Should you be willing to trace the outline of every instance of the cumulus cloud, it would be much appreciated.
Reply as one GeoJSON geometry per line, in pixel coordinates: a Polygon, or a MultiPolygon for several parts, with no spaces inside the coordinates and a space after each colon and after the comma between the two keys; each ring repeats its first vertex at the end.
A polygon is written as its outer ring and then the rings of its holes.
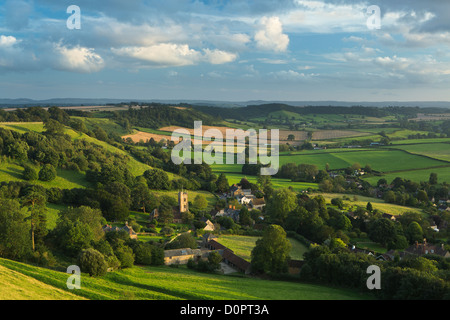
{"type": "Polygon", "coordinates": [[[263,17],[260,21],[260,30],[256,32],[254,39],[258,48],[264,50],[279,52],[285,52],[287,49],[290,41],[288,35],[283,33],[283,27],[279,17],[263,17]]]}
{"type": "Polygon", "coordinates": [[[77,46],[70,48],[63,46],[60,44],[54,44],[54,52],[56,56],[55,64],[54,68],[61,70],[74,72],[81,73],[92,73],[97,72],[103,69],[105,64],[103,58],[92,50],[94,49],[77,46]]]}
{"type": "Polygon", "coordinates": [[[4,48],[13,46],[13,45],[17,43],[18,41],[15,37],[11,36],[7,36],[1,35],[0,38],[0,47],[4,48]]]}
{"type": "Polygon", "coordinates": [[[206,62],[212,64],[222,64],[231,62],[238,58],[236,54],[218,50],[203,49],[204,53],[191,48],[186,44],[163,43],[151,46],[143,47],[134,47],[112,48],[112,52],[119,56],[136,59],[147,63],[148,65],[156,67],[177,67],[193,65],[203,62],[206,62]]]}

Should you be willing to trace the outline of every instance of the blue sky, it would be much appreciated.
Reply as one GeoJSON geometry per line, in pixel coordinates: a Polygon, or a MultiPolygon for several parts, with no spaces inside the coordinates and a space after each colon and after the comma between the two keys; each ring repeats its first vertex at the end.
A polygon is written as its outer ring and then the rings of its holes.
{"type": "Polygon", "coordinates": [[[61,1],[43,0],[0,0],[0,97],[42,99],[57,98],[186,99],[222,100],[227,101],[266,100],[417,101],[450,101],[450,1],[386,0],[363,1],[293,0],[257,0],[249,1],[227,0],[170,0],[162,1],[114,0],[102,1],[80,0],[61,1]],[[77,5],[81,10],[81,30],[69,30],[65,24],[70,15],[66,11],[70,5],[77,5]],[[377,5],[381,11],[381,29],[370,30],[367,25],[368,18],[367,7],[377,5]]]}

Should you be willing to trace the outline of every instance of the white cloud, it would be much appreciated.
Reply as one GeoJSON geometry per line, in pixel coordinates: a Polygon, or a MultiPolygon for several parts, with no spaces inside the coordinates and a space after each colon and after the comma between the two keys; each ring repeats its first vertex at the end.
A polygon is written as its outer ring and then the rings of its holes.
{"type": "Polygon", "coordinates": [[[7,36],[1,35],[0,38],[0,47],[10,47],[17,43],[18,43],[18,41],[15,37],[11,36],[7,36]]]}
{"type": "Polygon", "coordinates": [[[54,51],[57,57],[55,64],[55,68],[61,70],[82,73],[90,73],[97,72],[104,68],[104,61],[101,56],[95,53],[93,49],[77,46],[72,48],[68,48],[59,44],[54,44],[54,51]]]}
{"type": "Polygon", "coordinates": [[[285,52],[287,49],[290,41],[288,35],[283,34],[283,27],[279,17],[263,17],[260,22],[260,30],[256,32],[254,39],[255,39],[257,47],[263,50],[273,51],[278,52],[285,52]]]}
{"type": "Polygon", "coordinates": [[[112,52],[120,56],[132,58],[148,63],[152,66],[159,67],[176,67],[194,65],[202,62],[206,62],[212,64],[222,64],[234,61],[238,56],[235,54],[219,50],[204,49],[204,54],[194,49],[192,49],[186,44],[163,43],[151,46],[143,47],[136,47],[112,48],[112,52]]]}
{"type": "Polygon", "coordinates": [[[237,54],[227,52],[219,50],[215,49],[217,50],[204,49],[205,54],[204,55],[205,58],[209,63],[214,64],[223,64],[235,61],[237,58],[237,54]]]}

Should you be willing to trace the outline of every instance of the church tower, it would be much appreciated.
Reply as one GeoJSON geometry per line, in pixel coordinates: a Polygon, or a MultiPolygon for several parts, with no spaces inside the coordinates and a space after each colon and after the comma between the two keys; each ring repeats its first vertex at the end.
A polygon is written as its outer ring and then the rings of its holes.
{"type": "Polygon", "coordinates": [[[182,191],[178,193],[178,203],[179,205],[180,213],[186,212],[189,210],[188,199],[188,193],[183,191],[182,191]]]}

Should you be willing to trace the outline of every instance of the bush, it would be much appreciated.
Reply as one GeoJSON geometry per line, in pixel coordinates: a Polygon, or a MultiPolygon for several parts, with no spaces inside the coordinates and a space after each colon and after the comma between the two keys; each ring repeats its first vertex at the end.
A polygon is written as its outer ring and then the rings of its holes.
{"type": "Polygon", "coordinates": [[[55,168],[50,164],[45,164],[41,169],[39,172],[39,180],[49,182],[47,181],[51,181],[55,179],[57,175],[55,168]]]}
{"type": "Polygon", "coordinates": [[[36,170],[32,167],[28,165],[24,165],[24,169],[23,174],[22,176],[24,180],[31,181],[37,180],[38,178],[38,174],[36,170]]]}
{"type": "Polygon", "coordinates": [[[78,258],[78,264],[82,272],[86,272],[91,276],[101,276],[105,275],[107,271],[108,265],[103,255],[98,251],[94,249],[90,248],[89,249],[83,250],[80,254],[78,258]]]}

